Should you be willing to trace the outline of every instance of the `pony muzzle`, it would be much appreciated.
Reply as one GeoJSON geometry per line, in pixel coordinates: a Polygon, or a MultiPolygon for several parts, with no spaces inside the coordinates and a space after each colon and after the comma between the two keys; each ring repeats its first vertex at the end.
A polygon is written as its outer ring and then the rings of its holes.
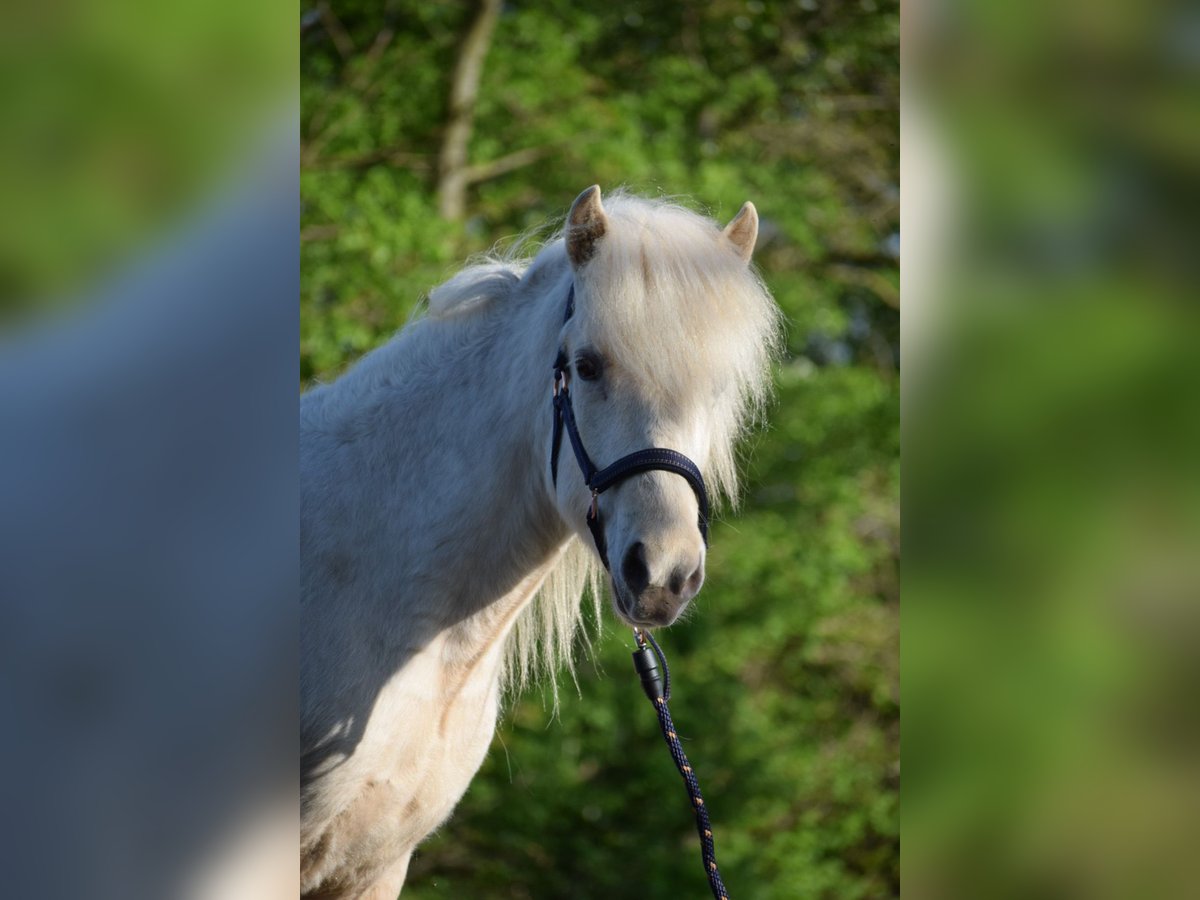
{"type": "Polygon", "coordinates": [[[612,574],[616,613],[629,624],[636,626],[665,626],[673,623],[699,591],[704,581],[704,551],[669,554],[651,551],[641,540],[633,540],[619,557],[614,557],[612,574]]]}

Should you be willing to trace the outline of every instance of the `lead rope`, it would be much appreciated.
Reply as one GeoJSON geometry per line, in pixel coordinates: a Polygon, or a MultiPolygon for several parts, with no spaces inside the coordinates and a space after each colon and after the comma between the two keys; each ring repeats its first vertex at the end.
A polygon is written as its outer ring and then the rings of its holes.
{"type": "Polygon", "coordinates": [[[633,652],[634,665],[646,694],[654,705],[662,732],[676,766],[684,781],[693,804],[705,871],[715,900],[728,900],[728,895],[717,866],[712,830],[707,810],[694,772],[678,738],[668,707],[670,696],[670,677],[665,655],[652,635],[634,627],[633,633],[639,649],[633,652]],[[661,662],[661,677],[658,669],[661,662]]]}

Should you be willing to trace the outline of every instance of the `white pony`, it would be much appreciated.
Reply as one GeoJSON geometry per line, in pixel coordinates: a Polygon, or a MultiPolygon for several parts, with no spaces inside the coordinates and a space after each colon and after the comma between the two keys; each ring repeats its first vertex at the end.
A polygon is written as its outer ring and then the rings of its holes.
{"type": "MultiPolygon", "coordinates": [[[[737,489],[734,444],[768,391],[770,359],[779,339],[779,311],[749,265],[758,229],[757,211],[748,202],[723,231],[710,221],[675,205],[618,195],[604,207],[595,185],[575,200],[562,233],[530,261],[493,260],[467,268],[430,294],[429,311],[334,382],[306,393],[301,404],[302,700],[302,896],[391,900],[401,890],[413,849],[449,816],[482,762],[494,732],[503,679],[520,683],[539,662],[552,670],[570,651],[585,587],[601,573],[583,518],[592,498],[568,447],[563,447],[556,485],[550,477],[552,363],[564,351],[579,432],[599,467],[641,447],[671,447],[694,459],[714,493],[733,498],[737,489]],[[564,323],[566,303],[574,285],[575,311],[564,323]]],[[[630,625],[669,625],[702,583],[706,550],[697,527],[697,499],[685,478],[658,470],[631,477],[600,497],[616,614],[630,625]]]]}

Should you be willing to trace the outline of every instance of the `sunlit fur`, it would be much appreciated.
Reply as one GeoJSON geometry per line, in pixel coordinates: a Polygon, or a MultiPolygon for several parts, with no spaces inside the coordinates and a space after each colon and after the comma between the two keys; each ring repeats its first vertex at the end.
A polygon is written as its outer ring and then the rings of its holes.
{"type": "MultiPolygon", "coordinates": [[[[780,332],[777,308],[746,260],[750,247],[736,247],[714,223],[679,206],[615,194],[604,199],[608,226],[592,257],[574,272],[561,235],[550,238],[530,260],[521,245],[466,268],[431,293],[425,313],[331,384],[312,389],[301,400],[301,597],[302,883],[306,896],[395,897],[414,847],[449,815],[484,757],[492,737],[503,683],[517,689],[540,671],[553,675],[570,662],[589,592],[598,620],[601,572],[582,519],[589,495],[564,441],[557,489],[549,477],[551,364],[559,346],[569,341],[599,344],[610,358],[615,396],[603,402],[580,383],[576,402],[589,419],[582,424],[600,466],[640,446],[624,446],[621,435],[661,423],[687,439],[679,448],[699,462],[714,498],[737,499],[736,441],[764,403],[780,332]],[[564,303],[574,281],[577,314],[563,326],[564,303]]],[[[657,504],[646,516],[697,543],[694,497],[678,477],[654,472],[604,495],[613,521],[636,529],[641,501],[657,504]]]]}

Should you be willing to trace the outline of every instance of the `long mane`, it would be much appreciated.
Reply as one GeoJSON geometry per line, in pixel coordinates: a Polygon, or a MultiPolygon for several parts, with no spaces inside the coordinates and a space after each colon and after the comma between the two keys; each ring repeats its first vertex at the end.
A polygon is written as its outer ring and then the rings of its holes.
{"type": "MultiPolygon", "coordinates": [[[[630,369],[643,374],[665,406],[719,374],[724,378],[708,408],[711,440],[704,475],[716,508],[736,505],[739,496],[738,453],[741,438],[761,416],[771,390],[771,363],[781,347],[781,313],[757,274],[732,253],[720,253],[721,232],[713,221],[670,201],[640,198],[618,191],[605,197],[605,209],[611,224],[602,252],[589,263],[588,278],[606,285],[603,308],[580,308],[589,329],[604,336],[604,345],[630,369]]],[[[557,704],[557,676],[562,671],[572,672],[575,642],[592,640],[583,624],[589,607],[599,628],[602,569],[589,548],[573,536],[554,569],[515,625],[507,644],[503,678],[505,689],[520,691],[539,676],[547,677],[557,704]]],[[[528,270],[564,253],[561,230],[539,245],[536,231],[519,238],[507,251],[488,254],[430,293],[429,316],[446,319],[471,314],[507,297],[528,270]]]]}

